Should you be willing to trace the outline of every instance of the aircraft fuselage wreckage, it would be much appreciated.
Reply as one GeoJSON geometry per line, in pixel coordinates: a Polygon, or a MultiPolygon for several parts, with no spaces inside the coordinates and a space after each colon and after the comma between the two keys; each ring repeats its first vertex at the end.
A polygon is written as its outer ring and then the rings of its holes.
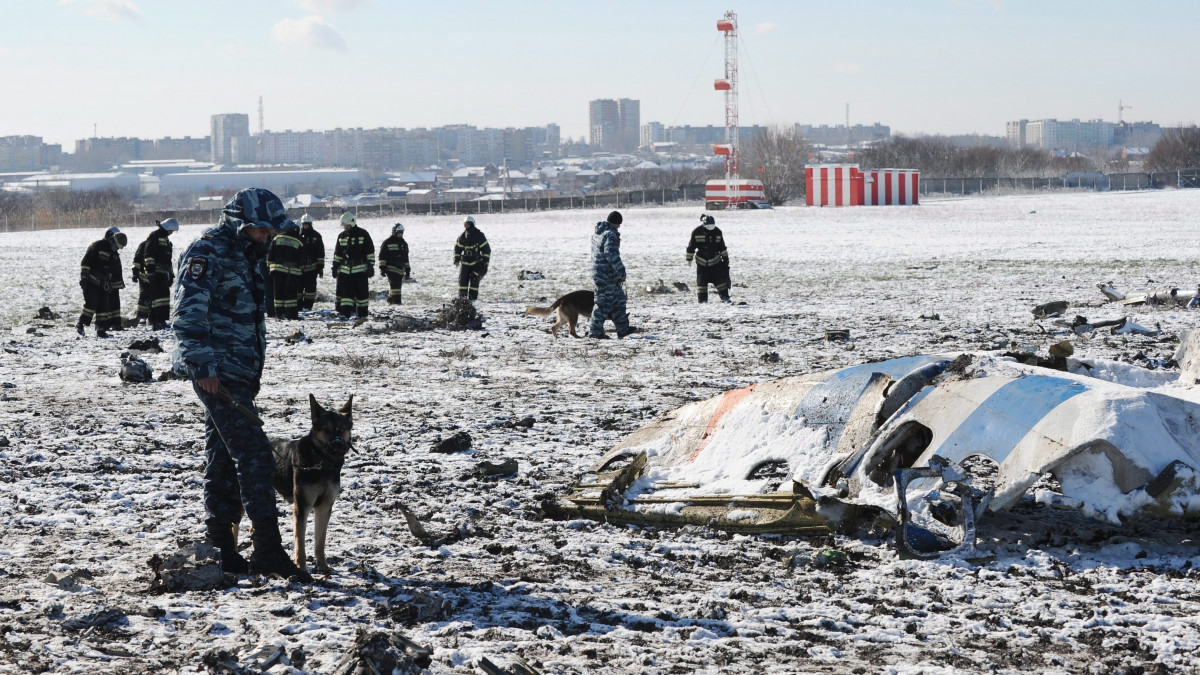
{"type": "Polygon", "coordinates": [[[1062,492],[1039,491],[1038,500],[1080,508],[1086,515],[1116,522],[1146,514],[1163,517],[1200,515],[1200,405],[1170,394],[1036,367],[981,353],[904,357],[837,370],[767,381],[678,408],[633,433],[594,464],[568,494],[546,504],[551,516],[643,525],[701,525],[734,532],[804,535],[894,527],[901,554],[925,558],[954,553],[976,558],[974,523],[987,512],[1010,508],[1047,473],[1056,479],[1062,492]]]}

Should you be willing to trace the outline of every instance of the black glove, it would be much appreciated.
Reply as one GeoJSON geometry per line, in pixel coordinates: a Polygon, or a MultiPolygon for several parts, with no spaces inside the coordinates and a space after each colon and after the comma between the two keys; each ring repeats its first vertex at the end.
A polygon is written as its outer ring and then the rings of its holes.
{"type": "Polygon", "coordinates": [[[487,266],[480,266],[479,269],[478,273],[480,278],[482,278],[486,275],[488,270],[487,266]]]}
{"type": "Polygon", "coordinates": [[[318,272],[317,277],[319,278],[323,277],[323,269],[319,269],[318,272]]]}
{"type": "Polygon", "coordinates": [[[457,267],[458,266],[460,265],[460,260],[457,258],[456,257],[453,261],[453,265],[457,267]]]}
{"type": "Polygon", "coordinates": [[[405,279],[411,279],[411,268],[406,268],[405,275],[405,279]]]}
{"type": "Polygon", "coordinates": [[[336,266],[331,269],[331,276],[336,279],[338,276],[338,270],[336,266]]]}
{"type": "Polygon", "coordinates": [[[367,274],[368,278],[371,278],[375,276],[375,268],[370,266],[368,266],[367,270],[367,274]]]}

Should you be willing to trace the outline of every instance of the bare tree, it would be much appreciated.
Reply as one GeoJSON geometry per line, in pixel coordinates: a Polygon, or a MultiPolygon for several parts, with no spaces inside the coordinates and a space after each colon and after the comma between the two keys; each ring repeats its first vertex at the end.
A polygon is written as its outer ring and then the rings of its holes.
{"type": "Polygon", "coordinates": [[[1147,170],[1152,172],[1161,171],[1171,171],[1188,168],[1200,167],[1200,129],[1195,126],[1174,128],[1167,130],[1148,154],[1145,165],[1147,170]]]}
{"type": "Polygon", "coordinates": [[[757,135],[742,155],[741,162],[741,172],[744,177],[762,180],[764,187],[764,196],[771,205],[780,205],[789,200],[803,197],[805,193],[805,166],[811,157],[812,147],[794,127],[770,127],[757,135]]]}

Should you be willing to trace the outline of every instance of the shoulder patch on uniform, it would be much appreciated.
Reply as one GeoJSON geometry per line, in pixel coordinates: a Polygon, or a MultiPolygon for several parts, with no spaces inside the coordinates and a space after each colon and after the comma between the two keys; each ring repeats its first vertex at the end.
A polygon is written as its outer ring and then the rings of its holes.
{"type": "Polygon", "coordinates": [[[190,258],[187,264],[188,273],[192,280],[197,281],[202,280],[208,270],[208,262],[206,257],[200,256],[195,256],[190,258]]]}

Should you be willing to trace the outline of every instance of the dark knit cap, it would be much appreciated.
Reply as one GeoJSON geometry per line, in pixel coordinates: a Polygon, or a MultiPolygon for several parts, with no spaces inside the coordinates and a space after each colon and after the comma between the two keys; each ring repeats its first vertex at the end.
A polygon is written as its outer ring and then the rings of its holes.
{"type": "Polygon", "coordinates": [[[623,221],[622,214],[618,211],[612,211],[607,217],[607,222],[614,225],[620,225],[623,221]]]}

